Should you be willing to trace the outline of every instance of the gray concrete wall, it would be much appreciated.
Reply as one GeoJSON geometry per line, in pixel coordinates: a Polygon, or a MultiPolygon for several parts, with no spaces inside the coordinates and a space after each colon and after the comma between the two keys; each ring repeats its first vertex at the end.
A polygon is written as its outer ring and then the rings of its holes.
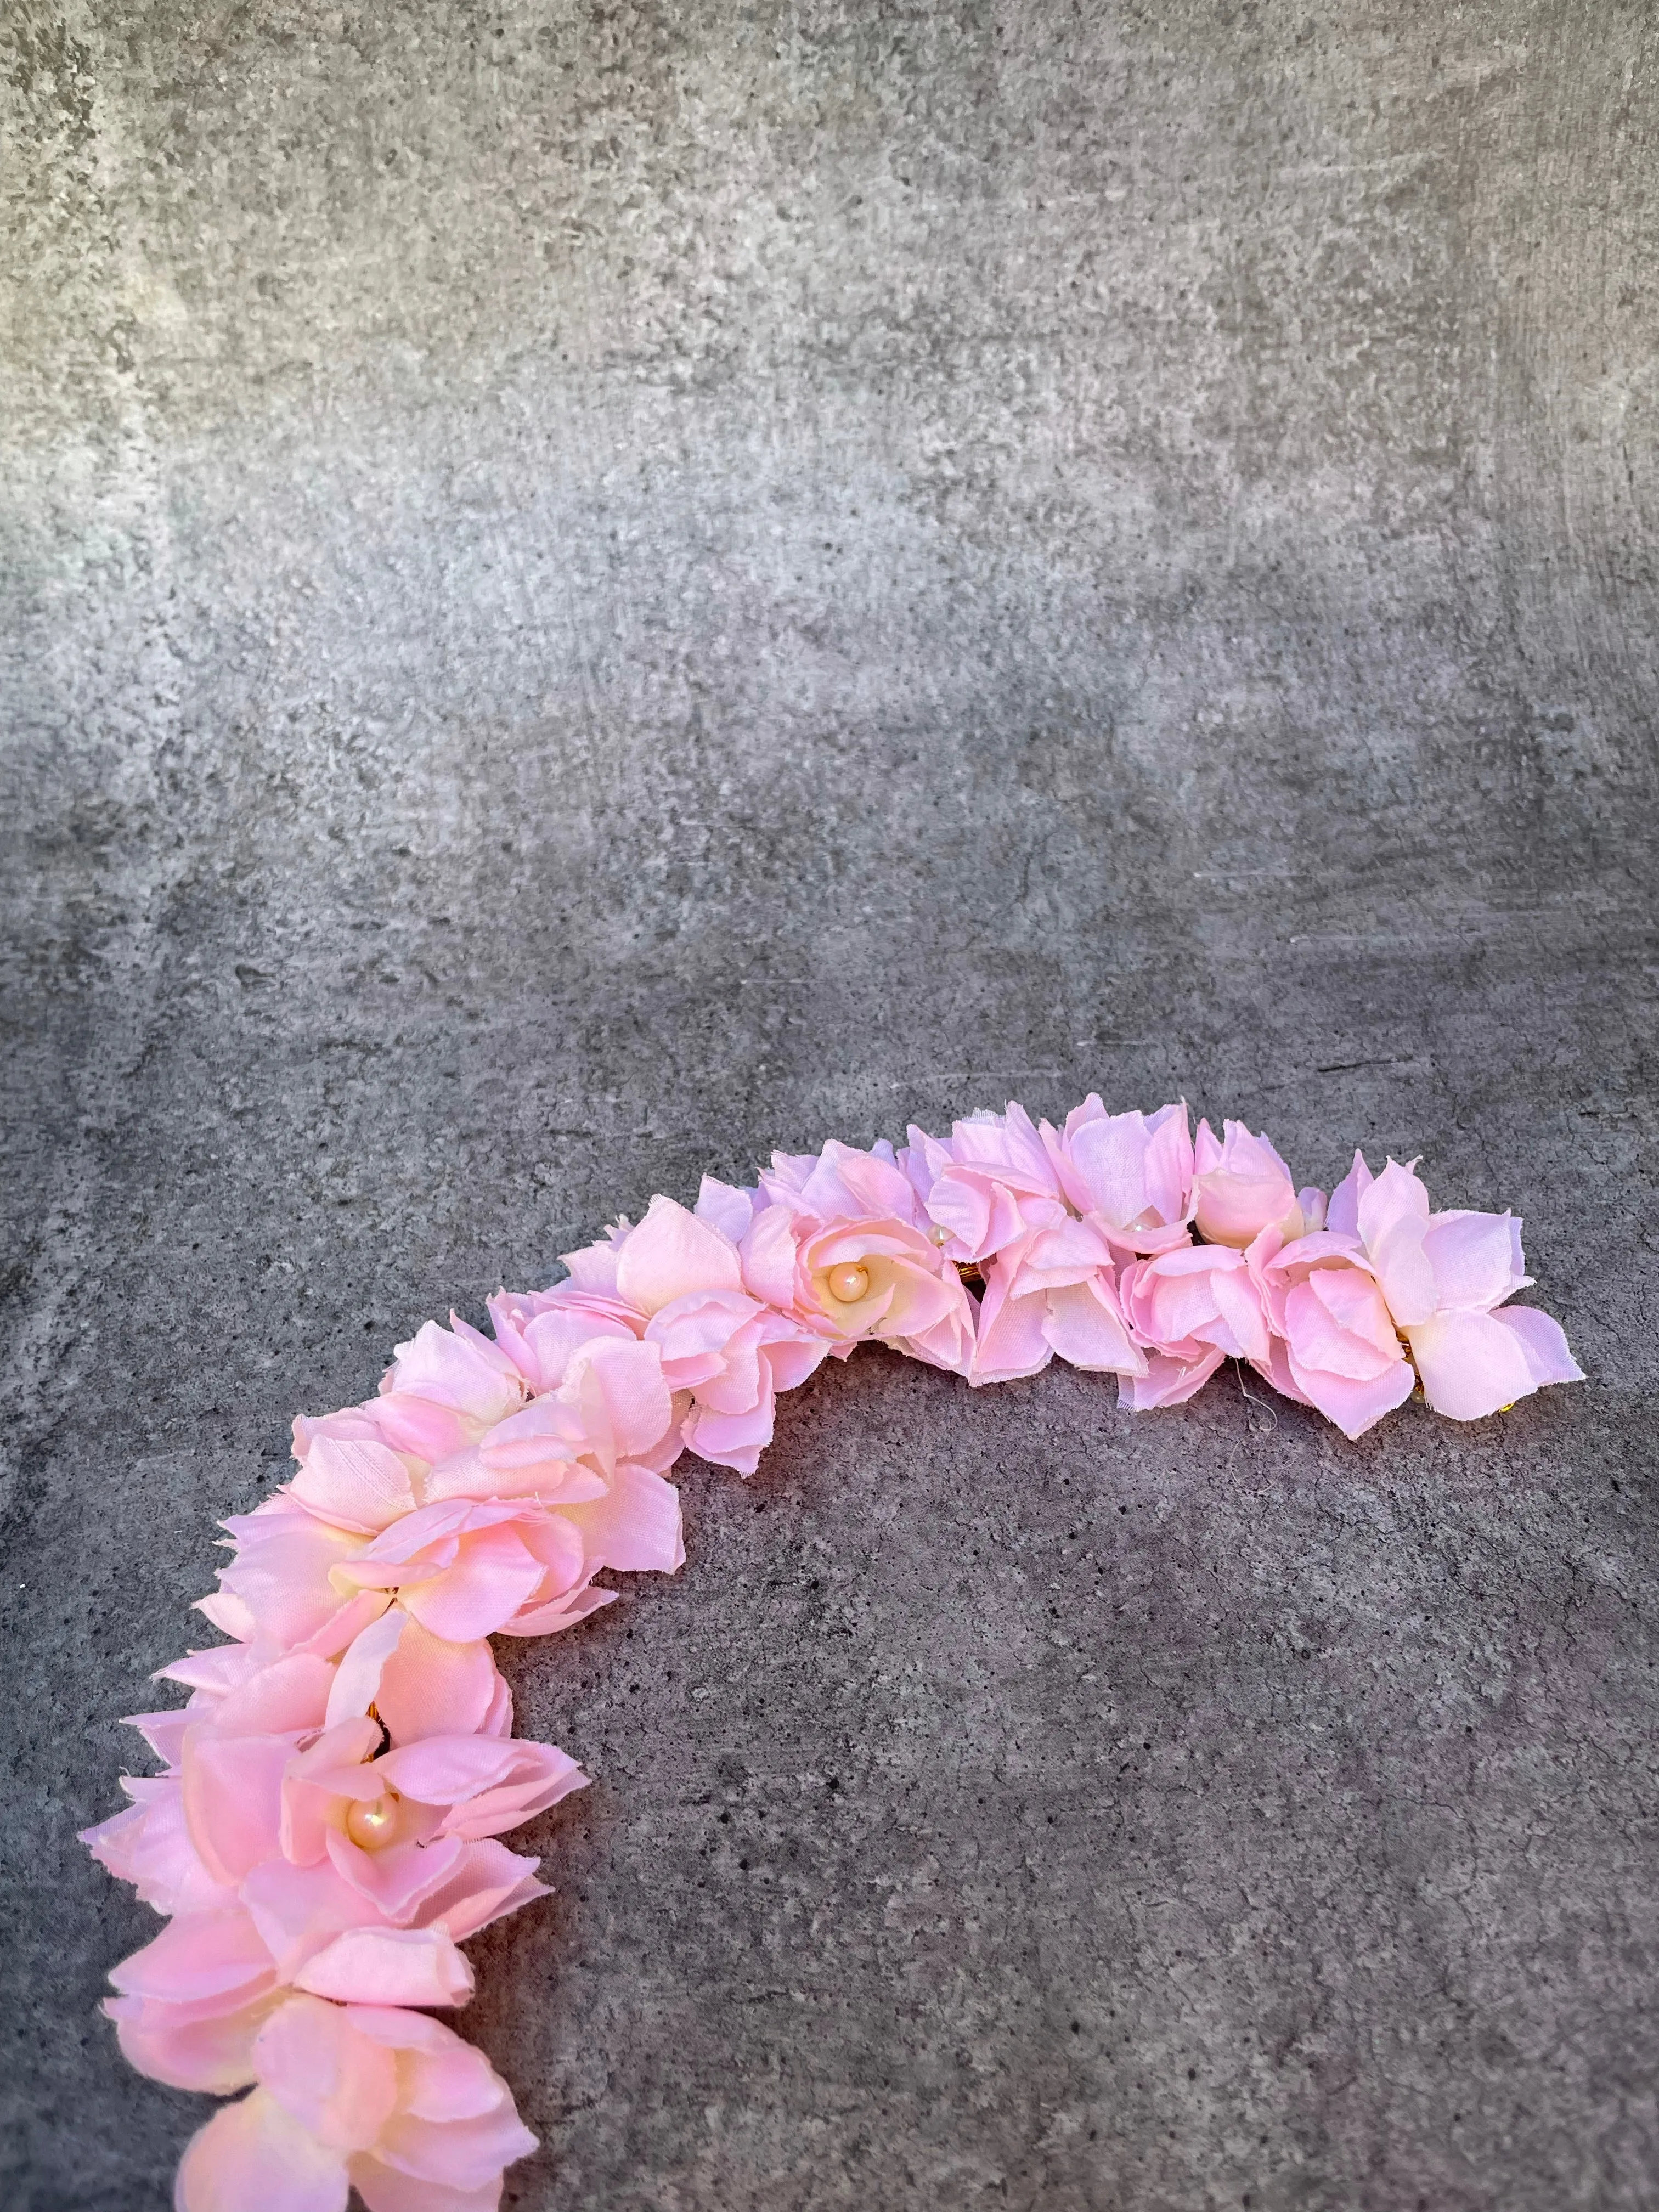
{"type": "Polygon", "coordinates": [[[9,0],[0,27],[6,1109],[4,1652],[0,2198],[18,2212],[156,2212],[199,2104],[127,2075],[94,2010],[105,1968],[154,1923],[71,1840],[116,1802],[123,1732],[211,1569],[210,1523],[279,1480],[288,1417],[361,1395],[419,1318],[535,1279],[610,1213],[834,1133],[860,1140],[1015,1095],[1051,1113],[1085,1092],[1243,1113],[1322,1181],[1354,1143],[1425,1158],[1441,1201],[1512,1206],[1591,1381],[1467,1430],[1411,1408],[1358,1445],[1219,1382],[1188,1410],[1129,1421],[1101,1383],[1062,1371],[985,1396],[871,1352],[799,1392],[757,1481],[688,1471],[689,1565],[566,1640],[508,1653],[525,1726],[580,1755],[599,1786],[538,1827],[559,1899],[479,1942],[478,2035],[546,2144],[508,2188],[526,2212],[1040,2206],[1110,2212],[1555,2212],[1659,2202],[1654,1146],[1659,15],[1644,0],[1026,0],[1026,4],[79,4],[9,0]]]}

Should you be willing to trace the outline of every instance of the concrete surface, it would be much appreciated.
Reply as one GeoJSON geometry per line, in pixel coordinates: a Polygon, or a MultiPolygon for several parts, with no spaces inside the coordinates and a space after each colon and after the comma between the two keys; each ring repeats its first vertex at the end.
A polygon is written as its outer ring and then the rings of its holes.
{"type": "Polygon", "coordinates": [[[1126,0],[981,4],[90,4],[3,12],[3,673],[8,1170],[0,2198],[11,2212],[156,2212],[200,2104],[125,2072],[94,2009],[106,1968],[154,1923],[71,1840],[112,1807],[147,1673],[186,1642],[216,1519],[279,1480],[288,1417],[361,1395],[419,1318],[538,1279],[611,1212],[836,1132],[858,1140],[1013,1095],[1052,1112],[1085,1092],[1242,1112],[1325,1181],[1352,1143],[1425,1157],[1444,1202],[1510,1204],[1592,1380],[1471,1429],[1407,1412],[1357,1447],[1220,1382],[1188,1411],[1128,1421],[1102,1384],[1062,1372],[984,1397],[872,1352],[800,1392],[756,1483],[688,1469],[690,1563],[566,1641],[508,1653],[525,1723],[586,1759],[599,1786],[539,1826],[560,1898],[483,1941],[471,2022],[546,2144],[508,2186],[524,2212],[1042,2206],[1103,2212],[1552,2212],[1659,2203],[1655,988],[1659,15],[1644,0],[1126,0]]]}

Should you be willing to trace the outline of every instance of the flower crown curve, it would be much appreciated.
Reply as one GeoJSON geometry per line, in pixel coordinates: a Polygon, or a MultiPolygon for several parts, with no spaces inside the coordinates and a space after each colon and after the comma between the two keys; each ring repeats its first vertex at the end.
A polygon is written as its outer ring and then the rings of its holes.
{"type": "Polygon", "coordinates": [[[1185,1103],[1110,1115],[1093,1095],[1055,1127],[1015,1104],[957,1121],[949,1136],[782,1155],[744,1188],[705,1176],[693,1208],[664,1196],[576,1253],[552,1288],[489,1299],[488,1334],[453,1315],[399,1346],[374,1399],[294,1425],[295,1475],[256,1510],[223,1522],[230,1559],[198,1607],[226,1639],[160,1670],[190,1692],[185,1705],[132,1717],[162,1771],[124,1779],[131,1804],[82,1838],[167,1924],[112,1972],[107,2012],[129,2061],[163,2083],[240,2100],[220,2108],[190,2141],[177,2177],[178,2212],[343,2212],[354,2186],[371,2212],[493,2212],[507,2166],[537,2147],[500,2075],[433,2013],[464,2005],[474,1987],[465,1940],[548,1891],[501,1836],[588,1783],[564,1751],[514,1736],[512,1700],[489,1639],[562,1632],[616,1599],[600,1572],[675,1571],[684,1559],[673,1465],[684,1449],[746,1477],[774,1437],[776,1395],[872,1340],[981,1386],[1036,1374],[1055,1358],[1117,1378],[1120,1404],[1138,1412],[1181,1404],[1231,1358],[1357,1439],[1418,1390],[1435,1413],[1478,1420],[1549,1384],[1583,1379],[1559,1323],[1527,1304],[1519,1221],[1508,1213],[1433,1209],[1413,1163],[1372,1173],[1361,1152],[1333,1192],[1297,1185],[1273,1146],[1236,1121],[1192,1131],[1185,1103]]]}

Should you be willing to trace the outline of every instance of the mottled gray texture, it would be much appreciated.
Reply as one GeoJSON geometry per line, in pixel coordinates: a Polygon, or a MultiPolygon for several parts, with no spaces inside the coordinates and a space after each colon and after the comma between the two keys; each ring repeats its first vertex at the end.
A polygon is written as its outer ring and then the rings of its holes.
{"type": "Polygon", "coordinates": [[[1445,1202],[1511,1204],[1592,1381],[1469,1429],[1408,1409],[1358,1446],[1224,1377],[1189,1410],[1131,1422],[1102,1382],[1061,1371],[988,1395],[872,1352],[799,1392],[754,1484],[689,1466],[690,1563],[566,1640],[507,1653],[524,1722],[586,1759],[599,1786],[538,1826],[561,1896],[477,1943],[483,1991],[469,2017],[547,2146],[508,2185],[525,2212],[1041,2206],[1111,2212],[1552,2212],[1659,2203],[1654,1145],[1659,19],[1645,0],[1115,0],[1102,5],[702,4],[12,5],[3,19],[3,664],[9,1371],[0,2195],[10,2212],[157,2212],[199,2104],[127,2074],[94,2010],[106,1967],[154,1924],[72,1840],[112,1806],[146,1674],[185,1641],[216,1518],[279,1480],[288,1416],[361,1395],[420,1317],[528,1281],[612,1212],[835,1132],[859,1140],[1014,1095],[1051,1112],[1086,1091],[1243,1112],[1327,1181],[1352,1143],[1426,1157],[1445,1202]]]}

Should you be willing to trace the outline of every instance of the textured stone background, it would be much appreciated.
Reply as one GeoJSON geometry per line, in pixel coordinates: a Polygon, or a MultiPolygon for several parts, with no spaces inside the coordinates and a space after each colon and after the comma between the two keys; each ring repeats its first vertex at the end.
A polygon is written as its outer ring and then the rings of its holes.
{"type": "Polygon", "coordinates": [[[1103,1383],[1062,1371],[985,1397],[872,1352],[799,1392],[755,1483],[687,1466],[690,1563],[566,1641],[508,1654],[525,1724],[587,1760],[599,1786],[539,1826],[560,1898],[477,1944],[483,1991],[469,2018],[546,2144],[508,2186],[524,2212],[1043,2206],[1107,2212],[1549,2212],[1659,2203],[1655,1310],[1659,17],[1646,0],[1033,0],[1006,7],[866,1],[8,5],[1,37],[6,1104],[4,1650],[0,2197],[12,2212],[158,2212],[199,2103],[127,2074],[94,2011],[105,1968],[154,1924],[75,1844],[136,1748],[114,1723],[187,1637],[215,1520],[280,1480],[288,1417],[361,1395],[421,1317],[546,1274],[610,1213],[835,1132],[858,1140],[1015,1095],[1050,1113],[1085,1092],[1242,1112],[1327,1182],[1352,1142],[1426,1158],[1443,1202],[1510,1204],[1592,1380],[1469,1429],[1406,1412],[1358,1446],[1224,1377],[1190,1410],[1129,1422],[1103,1383]]]}

